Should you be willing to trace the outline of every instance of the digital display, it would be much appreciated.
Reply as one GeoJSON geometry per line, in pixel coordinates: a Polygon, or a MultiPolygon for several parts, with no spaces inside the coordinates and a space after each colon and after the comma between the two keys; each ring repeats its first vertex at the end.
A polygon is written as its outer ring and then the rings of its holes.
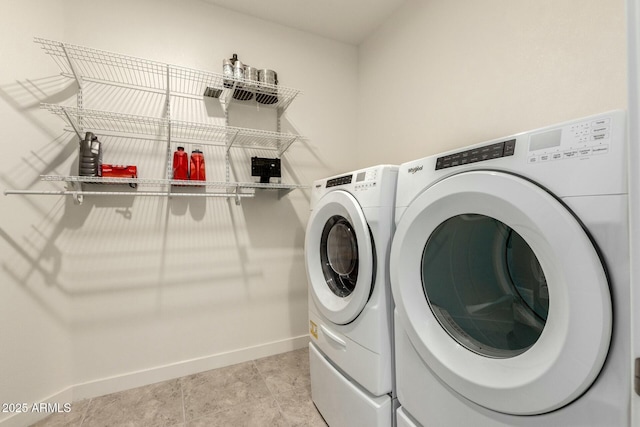
{"type": "Polygon", "coordinates": [[[346,175],[348,176],[339,177],[327,180],[326,187],[327,188],[328,188],[341,185],[350,184],[352,181],[353,176],[351,175],[346,175]]]}

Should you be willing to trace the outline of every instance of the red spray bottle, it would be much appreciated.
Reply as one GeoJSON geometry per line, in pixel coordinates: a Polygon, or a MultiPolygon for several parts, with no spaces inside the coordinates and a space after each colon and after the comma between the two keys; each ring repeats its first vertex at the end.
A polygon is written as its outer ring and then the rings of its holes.
{"type": "Polygon", "coordinates": [[[183,147],[177,147],[177,151],[174,152],[173,161],[173,180],[185,180],[189,179],[189,165],[188,156],[183,147]]]}
{"type": "Polygon", "coordinates": [[[206,180],[205,167],[205,163],[203,154],[201,150],[196,149],[191,152],[190,173],[190,180],[204,181],[206,180]]]}

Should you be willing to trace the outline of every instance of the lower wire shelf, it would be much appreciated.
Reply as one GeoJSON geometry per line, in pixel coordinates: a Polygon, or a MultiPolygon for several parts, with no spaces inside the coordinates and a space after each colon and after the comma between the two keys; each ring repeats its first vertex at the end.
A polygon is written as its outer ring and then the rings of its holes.
{"type": "Polygon", "coordinates": [[[238,205],[241,198],[254,197],[256,189],[278,190],[281,196],[295,189],[309,188],[307,186],[292,184],[211,181],[200,181],[135,178],[112,178],[52,175],[41,175],[41,181],[56,181],[68,183],[66,190],[5,190],[4,195],[52,195],[73,196],[76,203],[82,203],[84,196],[136,196],[159,197],[212,197],[235,198],[238,205]],[[105,189],[96,190],[94,186],[100,184],[111,185],[118,184],[130,187],[120,191],[113,191],[105,189]],[[136,188],[140,186],[164,186],[167,190],[140,191],[136,188]],[[83,184],[90,184],[94,189],[90,190],[83,188],[83,184]],[[207,191],[210,189],[216,189],[219,191],[207,191]]]}

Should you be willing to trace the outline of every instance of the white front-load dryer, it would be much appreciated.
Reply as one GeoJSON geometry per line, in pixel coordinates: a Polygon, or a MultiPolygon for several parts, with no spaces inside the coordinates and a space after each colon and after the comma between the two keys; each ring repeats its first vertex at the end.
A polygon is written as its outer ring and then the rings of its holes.
{"type": "Polygon", "coordinates": [[[309,285],[310,363],[312,399],[330,427],[375,426],[391,426],[393,415],[393,396],[392,327],[393,307],[388,275],[388,257],[394,225],[395,195],[398,166],[380,165],[317,181],[312,186],[311,211],[305,238],[305,256],[309,285]]]}
{"type": "Polygon", "coordinates": [[[396,385],[399,403],[398,426],[628,426],[631,391],[628,210],[625,114],[619,110],[515,135],[400,165],[396,203],[396,229],[390,256],[390,272],[395,308],[396,385]]]}

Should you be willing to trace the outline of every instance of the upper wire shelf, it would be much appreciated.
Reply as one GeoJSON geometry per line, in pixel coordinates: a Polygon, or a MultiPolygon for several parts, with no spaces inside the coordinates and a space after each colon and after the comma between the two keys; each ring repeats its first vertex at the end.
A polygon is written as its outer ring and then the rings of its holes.
{"type": "Polygon", "coordinates": [[[43,103],[41,107],[64,119],[74,130],[78,128],[78,119],[82,119],[83,128],[98,133],[108,132],[127,137],[138,136],[150,136],[165,139],[171,126],[171,142],[197,142],[204,145],[212,145],[242,148],[252,148],[274,150],[281,156],[295,141],[305,140],[300,136],[295,134],[281,133],[252,129],[210,124],[180,121],[96,110],[86,109],[43,103]]]}
{"type": "Polygon", "coordinates": [[[154,91],[174,95],[201,98],[215,92],[223,104],[259,102],[261,93],[267,93],[267,102],[258,104],[262,107],[275,108],[282,114],[301,91],[283,86],[260,83],[260,87],[255,87],[256,82],[240,79],[226,79],[219,73],[194,69],[76,45],[35,37],[34,42],[38,43],[47,54],[51,56],[60,69],[63,76],[76,79],[82,85],[82,80],[154,91]],[[257,94],[251,100],[245,101],[233,99],[234,90],[241,90],[257,94]],[[256,89],[246,90],[253,87],[256,89]]]}

